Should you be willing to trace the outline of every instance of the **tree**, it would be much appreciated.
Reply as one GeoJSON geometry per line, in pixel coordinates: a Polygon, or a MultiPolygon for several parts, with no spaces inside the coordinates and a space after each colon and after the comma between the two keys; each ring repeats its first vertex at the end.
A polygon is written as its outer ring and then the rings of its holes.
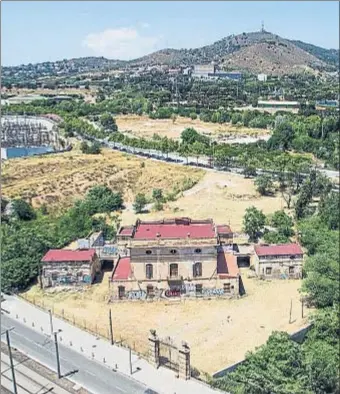
{"type": "Polygon", "coordinates": [[[333,256],[328,253],[318,253],[313,256],[309,257],[305,263],[304,270],[307,276],[302,285],[302,289],[308,294],[310,301],[318,308],[322,308],[330,306],[339,301],[339,269],[338,256],[333,256]]]}
{"type": "Polygon", "coordinates": [[[313,189],[312,182],[308,178],[303,184],[297,199],[295,203],[295,214],[297,219],[300,219],[306,216],[309,212],[308,208],[313,196],[313,189]]]}
{"type": "Polygon", "coordinates": [[[292,218],[288,215],[282,210],[280,211],[276,211],[271,218],[270,223],[271,221],[271,225],[277,228],[279,233],[286,237],[291,237],[294,233],[292,228],[294,223],[293,222],[292,218]]]}
{"type": "Polygon", "coordinates": [[[254,242],[256,242],[257,241],[261,231],[263,230],[265,223],[266,218],[262,211],[258,210],[256,207],[252,206],[252,207],[247,208],[243,220],[243,225],[245,233],[248,235],[250,240],[254,242]]]}
{"type": "Polygon", "coordinates": [[[288,237],[281,233],[277,231],[267,231],[266,233],[265,231],[263,238],[266,243],[271,244],[280,244],[287,243],[291,240],[288,237]]]}
{"type": "Polygon", "coordinates": [[[163,200],[163,190],[158,188],[154,189],[153,188],[152,197],[155,201],[162,202],[163,200]]]}
{"type": "Polygon", "coordinates": [[[145,208],[145,207],[147,204],[147,200],[145,194],[141,193],[138,193],[135,198],[135,202],[134,202],[133,206],[135,213],[142,213],[145,208]]]}
{"type": "Polygon", "coordinates": [[[255,183],[257,191],[262,195],[267,195],[272,193],[273,184],[272,180],[270,176],[263,174],[265,175],[261,175],[256,178],[255,183]]]}
{"type": "Polygon", "coordinates": [[[245,178],[249,178],[253,177],[257,175],[256,168],[254,166],[250,165],[246,165],[246,166],[243,171],[244,172],[242,172],[245,177],[245,178]]]}
{"type": "Polygon", "coordinates": [[[332,192],[320,199],[318,208],[320,217],[323,222],[327,225],[330,230],[335,230],[339,229],[339,219],[340,215],[339,204],[339,193],[335,192],[332,192]]]}
{"type": "Polygon", "coordinates": [[[114,193],[108,186],[104,185],[98,185],[91,188],[88,192],[85,198],[84,203],[90,215],[97,213],[102,213],[114,211],[121,209],[123,204],[122,194],[118,192],[114,193]]]}
{"type": "Polygon", "coordinates": [[[89,153],[89,146],[87,142],[85,141],[83,141],[80,146],[80,149],[82,153],[87,154],[89,153]]]}
{"type": "Polygon", "coordinates": [[[13,204],[12,206],[13,212],[13,216],[20,220],[28,221],[36,218],[36,214],[34,210],[30,204],[25,201],[21,199],[15,199],[17,200],[13,200],[13,204]]]}
{"type": "Polygon", "coordinates": [[[100,118],[100,124],[102,125],[104,129],[110,131],[110,132],[114,132],[118,131],[118,127],[117,127],[115,119],[108,113],[104,113],[100,118]]]}
{"type": "Polygon", "coordinates": [[[88,151],[87,153],[92,154],[100,154],[101,152],[101,146],[99,142],[95,141],[94,143],[93,141],[93,144],[89,146],[88,151]]]}

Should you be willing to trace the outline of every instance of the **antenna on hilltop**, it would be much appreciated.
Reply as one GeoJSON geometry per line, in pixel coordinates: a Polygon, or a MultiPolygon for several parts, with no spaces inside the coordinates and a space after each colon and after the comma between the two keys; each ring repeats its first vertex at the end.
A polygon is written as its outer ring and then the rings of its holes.
{"type": "Polygon", "coordinates": [[[262,19],[261,26],[261,32],[264,33],[265,31],[264,26],[264,22],[262,19]]]}

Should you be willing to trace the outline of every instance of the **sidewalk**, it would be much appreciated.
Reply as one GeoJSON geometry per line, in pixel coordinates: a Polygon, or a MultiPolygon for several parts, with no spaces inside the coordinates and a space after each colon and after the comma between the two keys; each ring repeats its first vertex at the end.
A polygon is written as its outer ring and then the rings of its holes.
{"type": "MultiPolygon", "coordinates": [[[[192,379],[187,381],[176,378],[175,373],[163,367],[157,369],[152,366],[145,360],[140,358],[132,353],[132,375],[130,375],[129,350],[113,345],[108,342],[82,330],[60,319],[53,317],[53,331],[61,330],[58,336],[60,343],[75,350],[89,358],[105,364],[109,369],[117,369],[117,371],[128,376],[150,387],[154,390],[161,394],[215,394],[219,392],[202,383],[192,379]]],[[[2,302],[2,307],[7,311],[13,319],[16,319],[33,329],[48,336],[51,336],[50,318],[48,313],[15,296],[5,296],[5,301],[2,302]]]]}

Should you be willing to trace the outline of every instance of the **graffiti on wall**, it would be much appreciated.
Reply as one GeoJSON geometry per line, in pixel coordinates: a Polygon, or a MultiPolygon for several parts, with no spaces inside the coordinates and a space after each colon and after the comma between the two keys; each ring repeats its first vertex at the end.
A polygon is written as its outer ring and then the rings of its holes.
{"type": "Polygon", "coordinates": [[[130,300],[145,300],[147,296],[146,292],[142,290],[138,290],[136,291],[128,291],[126,294],[126,298],[130,300]]]}
{"type": "Polygon", "coordinates": [[[202,289],[202,293],[203,295],[212,296],[219,296],[224,294],[224,290],[223,289],[209,288],[204,288],[202,289]]]}

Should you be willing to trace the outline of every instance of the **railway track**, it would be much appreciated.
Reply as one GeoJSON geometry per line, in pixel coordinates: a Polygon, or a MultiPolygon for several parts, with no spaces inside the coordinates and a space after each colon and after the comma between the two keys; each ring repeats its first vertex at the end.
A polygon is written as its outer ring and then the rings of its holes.
{"type": "MultiPolygon", "coordinates": [[[[17,390],[18,394],[70,394],[70,392],[57,385],[45,377],[30,368],[15,360],[14,359],[15,379],[16,377],[17,390]]],[[[10,367],[10,363],[8,355],[1,353],[1,392],[10,393],[14,393],[11,368],[10,367]]]]}

